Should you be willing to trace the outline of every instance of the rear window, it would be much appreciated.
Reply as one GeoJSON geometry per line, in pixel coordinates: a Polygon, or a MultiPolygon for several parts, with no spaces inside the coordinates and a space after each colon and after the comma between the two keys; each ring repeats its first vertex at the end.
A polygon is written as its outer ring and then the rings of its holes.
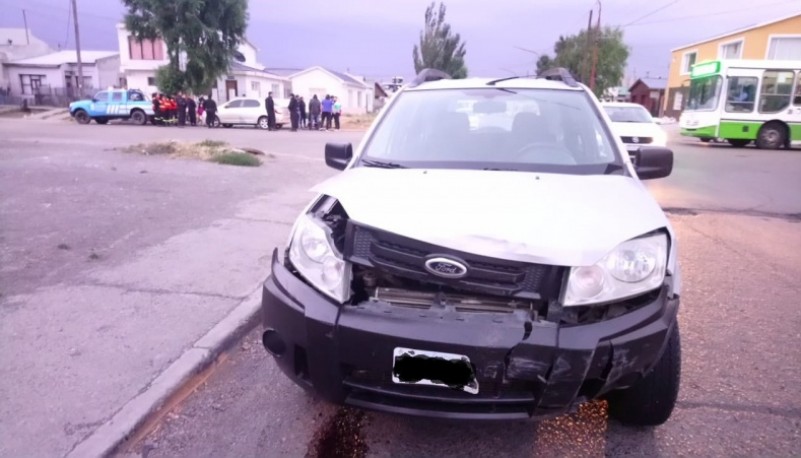
{"type": "Polygon", "coordinates": [[[243,105],[241,106],[249,108],[259,107],[260,105],[259,101],[251,99],[248,99],[243,101],[243,105]]]}

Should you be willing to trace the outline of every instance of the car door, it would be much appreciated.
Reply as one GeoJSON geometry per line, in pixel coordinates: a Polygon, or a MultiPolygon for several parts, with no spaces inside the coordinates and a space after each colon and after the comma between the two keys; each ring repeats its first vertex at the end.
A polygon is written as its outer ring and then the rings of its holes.
{"type": "Polygon", "coordinates": [[[89,110],[89,115],[93,117],[103,117],[107,115],[108,105],[109,105],[110,93],[107,91],[102,91],[95,94],[90,105],[89,110]]]}
{"type": "Polygon", "coordinates": [[[240,123],[241,116],[241,112],[242,100],[234,100],[222,105],[219,109],[217,115],[219,119],[221,124],[236,124],[240,123]]]}
{"type": "Polygon", "coordinates": [[[107,110],[107,116],[112,117],[119,116],[123,114],[127,114],[126,106],[126,102],[123,97],[124,93],[121,91],[114,91],[110,93],[110,97],[107,110]]]}
{"type": "Polygon", "coordinates": [[[244,99],[241,111],[242,116],[241,121],[242,124],[250,124],[254,125],[257,124],[259,118],[266,115],[266,111],[262,109],[261,103],[255,99],[244,99]]]}

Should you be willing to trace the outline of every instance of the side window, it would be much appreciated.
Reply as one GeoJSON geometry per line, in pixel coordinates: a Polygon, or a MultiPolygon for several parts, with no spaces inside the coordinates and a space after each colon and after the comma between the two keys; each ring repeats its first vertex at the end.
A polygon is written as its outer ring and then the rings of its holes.
{"type": "Polygon", "coordinates": [[[108,102],[109,100],[109,93],[105,91],[103,91],[95,94],[94,99],[98,102],[108,102]]]}
{"type": "Polygon", "coordinates": [[[242,106],[246,108],[258,108],[261,104],[256,100],[251,99],[247,99],[243,101],[243,105],[242,106]]]}
{"type": "Polygon", "coordinates": [[[141,92],[137,91],[129,91],[128,94],[128,100],[133,102],[136,101],[145,101],[144,96],[141,92]]]}
{"type": "Polygon", "coordinates": [[[793,104],[796,106],[801,106],[801,71],[799,71],[796,79],[795,92],[793,104]]]}
{"type": "Polygon", "coordinates": [[[773,70],[769,70],[764,73],[763,77],[759,107],[760,113],[776,113],[785,109],[790,105],[794,73],[793,71],[773,70]]]}
{"type": "Polygon", "coordinates": [[[123,98],[122,96],[122,92],[112,92],[111,95],[111,101],[114,102],[122,102],[123,98]]]}
{"type": "Polygon", "coordinates": [[[230,102],[225,105],[225,108],[238,108],[242,106],[243,101],[241,100],[235,100],[230,102]]]}
{"type": "Polygon", "coordinates": [[[729,82],[725,108],[726,112],[739,113],[748,113],[753,112],[755,104],[758,81],[758,77],[729,77],[729,82]]]}

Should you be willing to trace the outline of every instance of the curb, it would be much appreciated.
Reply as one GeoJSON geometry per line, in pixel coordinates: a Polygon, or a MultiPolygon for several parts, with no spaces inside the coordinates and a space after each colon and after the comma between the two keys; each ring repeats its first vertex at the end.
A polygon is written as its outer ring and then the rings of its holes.
{"type": "Polygon", "coordinates": [[[218,323],[150,382],[146,388],[128,402],[109,419],[67,453],[66,458],[81,457],[99,457],[106,456],[114,452],[118,446],[134,435],[139,427],[143,425],[152,415],[160,411],[174,394],[178,393],[193,377],[213,364],[219,355],[257,326],[261,303],[261,285],[243,300],[218,323]]]}

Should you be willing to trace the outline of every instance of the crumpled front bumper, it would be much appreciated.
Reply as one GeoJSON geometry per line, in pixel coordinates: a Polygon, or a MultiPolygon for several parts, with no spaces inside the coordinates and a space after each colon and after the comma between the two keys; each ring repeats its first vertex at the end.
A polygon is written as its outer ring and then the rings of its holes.
{"type": "Polygon", "coordinates": [[[661,355],[671,328],[675,325],[679,298],[667,298],[667,287],[651,302],[626,315],[593,324],[566,326],[544,321],[534,322],[527,330],[523,314],[478,313],[411,309],[378,302],[370,302],[353,306],[338,306],[297,277],[280,263],[276,253],[273,258],[272,274],[264,284],[262,301],[265,345],[273,354],[281,370],[299,385],[315,392],[326,400],[376,410],[435,417],[474,419],[521,419],[559,414],[574,408],[580,403],[615,389],[632,385],[648,372],[661,355]],[[478,395],[442,387],[394,384],[391,379],[394,347],[467,355],[474,366],[479,386],[478,395]]]}

